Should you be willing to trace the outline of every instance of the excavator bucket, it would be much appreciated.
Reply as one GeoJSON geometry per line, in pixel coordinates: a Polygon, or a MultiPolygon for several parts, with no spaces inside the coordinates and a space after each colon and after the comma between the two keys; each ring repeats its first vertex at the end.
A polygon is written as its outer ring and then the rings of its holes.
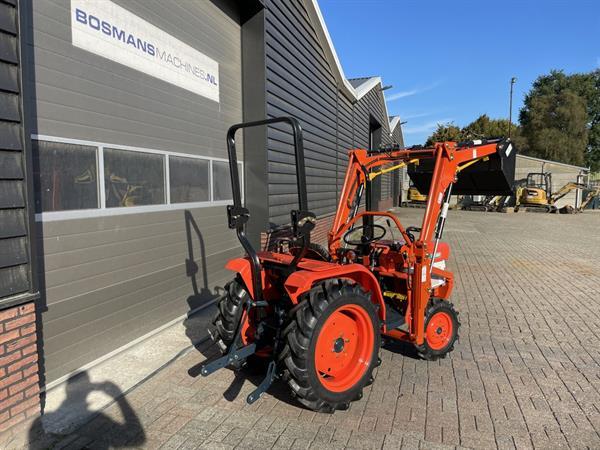
{"type": "MultiPolygon", "coordinates": [[[[459,172],[458,179],[453,188],[452,194],[459,195],[512,195],[515,174],[516,150],[514,143],[507,139],[497,140],[497,152],[493,155],[482,159],[459,172]]],[[[408,174],[417,189],[423,193],[429,192],[435,160],[422,160],[417,164],[408,165],[408,174]]],[[[459,146],[472,145],[474,142],[458,143],[459,146]]],[[[488,139],[488,143],[493,142],[488,139]]]]}

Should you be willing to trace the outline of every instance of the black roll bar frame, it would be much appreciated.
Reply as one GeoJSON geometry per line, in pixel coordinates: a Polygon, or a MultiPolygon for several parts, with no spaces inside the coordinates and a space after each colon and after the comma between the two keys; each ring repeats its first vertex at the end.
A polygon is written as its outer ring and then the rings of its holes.
{"type": "Polygon", "coordinates": [[[291,126],[293,135],[296,171],[299,210],[291,210],[291,220],[294,237],[302,240],[302,248],[291,263],[291,267],[295,268],[299,260],[304,256],[310,242],[310,234],[316,223],[315,215],[308,211],[307,197],[306,178],[302,129],[298,120],[292,117],[279,117],[264,120],[239,123],[231,126],[227,133],[227,145],[232,189],[233,205],[227,205],[228,223],[229,229],[235,229],[239,240],[250,260],[251,266],[254,297],[254,302],[261,302],[263,298],[263,288],[261,278],[261,263],[256,251],[248,239],[245,232],[245,225],[250,216],[248,209],[243,206],[241,200],[241,191],[236,152],[235,133],[240,129],[282,123],[286,123],[291,126]]]}

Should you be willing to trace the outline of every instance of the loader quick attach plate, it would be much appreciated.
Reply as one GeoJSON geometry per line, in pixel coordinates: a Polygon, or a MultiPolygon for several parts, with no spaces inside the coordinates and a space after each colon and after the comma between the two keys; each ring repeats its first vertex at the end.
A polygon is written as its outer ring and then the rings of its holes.
{"type": "MultiPolygon", "coordinates": [[[[460,172],[457,180],[452,189],[452,194],[457,195],[512,195],[515,174],[516,150],[514,143],[504,139],[498,143],[496,154],[479,161],[460,172]]],[[[417,164],[410,164],[407,170],[409,176],[417,189],[422,193],[429,192],[435,161],[431,160],[422,160],[417,164]]]]}

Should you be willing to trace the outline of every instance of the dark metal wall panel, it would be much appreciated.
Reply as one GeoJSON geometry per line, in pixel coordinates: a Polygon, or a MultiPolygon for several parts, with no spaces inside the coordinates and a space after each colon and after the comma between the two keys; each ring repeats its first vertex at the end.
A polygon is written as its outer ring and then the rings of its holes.
{"type": "Polygon", "coordinates": [[[9,297],[25,292],[29,290],[29,273],[26,264],[21,264],[4,268],[0,268],[0,298],[9,297]]]}
{"type": "Polygon", "coordinates": [[[20,238],[6,239],[0,239],[0,268],[11,267],[9,266],[20,265],[28,263],[28,239],[25,237],[18,237],[20,238]]]}
{"type": "Polygon", "coordinates": [[[0,151],[0,179],[6,180],[7,179],[23,179],[23,164],[20,152],[0,151]]]}
{"type": "Polygon", "coordinates": [[[0,209],[0,239],[24,236],[27,236],[27,224],[26,212],[24,208],[16,208],[12,209],[0,209]]]}
{"type": "MultiPolygon", "coordinates": [[[[301,123],[304,130],[309,209],[321,217],[333,214],[344,177],[348,150],[357,147],[367,148],[369,140],[369,118],[373,115],[383,127],[384,143],[390,142],[388,120],[385,112],[383,95],[377,87],[363,97],[354,105],[340,93],[321,44],[301,0],[286,1],[280,0],[267,1],[265,32],[266,46],[267,112],[270,117],[289,115],[296,117],[301,123]]],[[[284,127],[270,127],[268,138],[269,217],[272,224],[288,223],[290,210],[296,207],[297,200],[296,181],[290,134],[284,127]]],[[[386,195],[391,195],[391,179],[388,175],[386,195]]]]}
{"type": "Polygon", "coordinates": [[[392,141],[399,144],[402,148],[404,146],[404,142],[403,138],[402,129],[400,124],[397,124],[392,133],[392,141]]]}
{"type": "MultiPolygon", "coordinates": [[[[353,107],[352,121],[350,123],[353,133],[353,147],[362,148],[368,148],[369,144],[370,124],[374,121],[381,126],[381,144],[387,144],[392,142],[389,129],[389,120],[387,116],[384,104],[385,100],[379,86],[375,86],[358,101],[353,107]]],[[[393,182],[391,172],[379,177],[376,182],[382,187],[376,190],[380,192],[379,198],[374,200],[385,200],[391,198],[393,182]]]]}
{"type": "Polygon", "coordinates": [[[31,287],[30,281],[28,223],[23,145],[22,100],[20,92],[20,67],[18,47],[19,43],[18,10],[16,4],[0,3],[0,299],[29,291],[31,287]]]}
{"type": "Polygon", "coordinates": [[[0,180],[0,208],[4,209],[17,208],[25,208],[25,197],[23,180],[15,180],[11,179],[9,180],[0,180]]]}
{"type": "MultiPolygon", "coordinates": [[[[296,117],[302,123],[304,135],[309,208],[319,216],[331,213],[335,208],[337,191],[336,180],[337,175],[336,118],[337,89],[327,61],[301,1],[287,1],[277,0],[268,2],[266,13],[266,36],[267,114],[271,117],[289,115],[296,117]]],[[[289,222],[289,211],[297,206],[297,196],[295,170],[290,131],[284,125],[269,128],[268,137],[269,200],[269,215],[271,222],[280,224],[289,222]]]]}
{"type": "MultiPolygon", "coordinates": [[[[37,245],[41,258],[38,273],[44,284],[43,300],[47,308],[43,315],[45,379],[50,382],[137,338],[215,298],[216,287],[224,285],[232,275],[223,268],[227,260],[241,253],[238,239],[226,227],[225,206],[216,206],[196,209],[124,214],[93,218],[41,221],[37,245]]],[[[225,134],[229,126],[242,121],[242,73],[241,28],[236,11],[230,11],[231,2],[215,3],[208,1],[113,0],[118,4],[218,62],[220,79],[220,104],[71,45],[69,0],[31,2],[33,31],[26,48],[34,70],[28,76],[29,109],[32,113],[33,133],[75,139],[225,158],[226,154],[225,134]]],[[[243,141],[241,132],[238,136],[240,156],[242,161],[243,141]]]]}

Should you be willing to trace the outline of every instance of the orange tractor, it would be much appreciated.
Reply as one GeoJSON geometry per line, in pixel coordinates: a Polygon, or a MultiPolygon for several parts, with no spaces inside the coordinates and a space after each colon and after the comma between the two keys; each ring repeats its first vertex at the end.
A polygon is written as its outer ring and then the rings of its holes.
{"type": "Polygon", "coordinates": [[[287,381],[293,395],[309,409],[328,412],[348,408],[351,401],[361,398],[363,388],[373,381],[373,370],[380,364],[379,353],[382,337],[412,343],[423,360],[434,360],[453,350],[460,324],[454,306],[448,301],[454,284],[453,274],[445,268],[450,250],[441,240],[453,186],[461,193],[503,194],[510,191],[514,177],[514,150],[509,139],[460,143],[448,142],[438,143],[432,148],[390,146],[376,150],[350,150],[346,175],[337,210],[328,238],[328,250],[309,241],[317,218],[308,210],[301,126],[295,119],[286,117],[235,125],[229,129],[227,139],[234,204],[227,207],[229,228],[235,229],[246,255],[228,262],[226,267],[236,273],[219,302],[211,335],[223,352],[223,356],[204,364],[199,371],[204,377],[225,366],[239,368],[246,364],[266,363],[266,377],[246,399],[250,403],[256,401],[278,377],[287,381]],[[234,135],[238,129],[284,122],[293,128],[299,207],[291,212],[291,236],[284,250],[256,251],[245,234],[245,225],[251,216],[241,201],[234,135]],[[417,162],[419,170],[412,178],[421,192],[429,192],[421,226],[405,228],[394,214],[371,210],[371,180],[385,170],[381,167],[393,163],[399,168],[417,162]]]}

